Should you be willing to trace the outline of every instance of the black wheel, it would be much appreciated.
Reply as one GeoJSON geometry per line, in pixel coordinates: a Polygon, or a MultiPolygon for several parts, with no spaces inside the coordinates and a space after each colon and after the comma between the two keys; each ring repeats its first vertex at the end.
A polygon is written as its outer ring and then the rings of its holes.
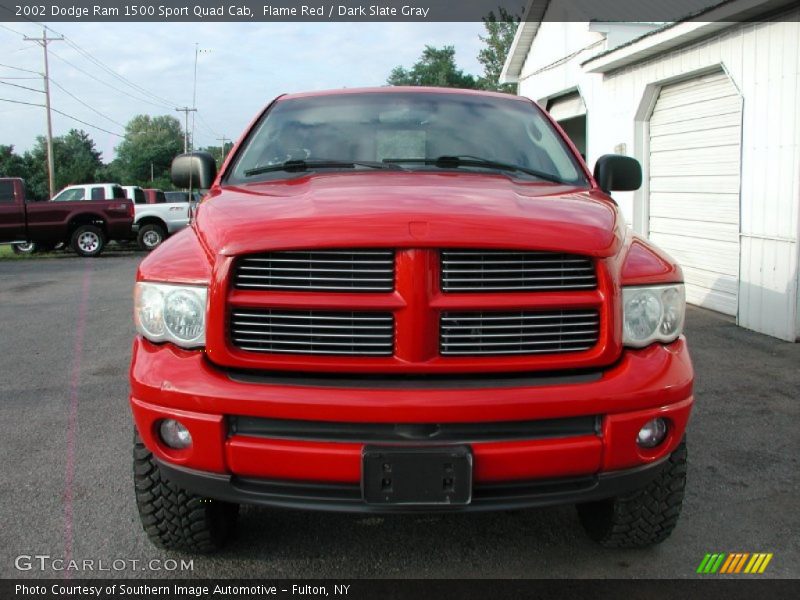
{"type": "Polygon", "coordinates": [[[142,525],[151,542],[164,549],[179,550],[196,553],[209,553],[220,549],[233,534],[238,514],[238,505],[210,500],[194,494],[163,478],[152,455],[142,442],[137,432],[134,437],[134,478],[136,502],[142,525]]]}
{"type": "Polygon", "coordinates": [[[139,231],[137,239],[138,245],[141,250],[151,251],[160,245],[166,238],[166,232],[163,227],[157,224],[145,224],[139,231]]]}
{"type": "Polygon", "coordinates": [[[73,233],[71,239],[71,246],[78,255],[86,257],[93,257],[99,255],[105,246],[106,242],[105,236],[102,230],[96,226],[87,224],[77,227],[73,233]]]}
{"type": "Polygon", "coordinates": [[[638,490],[607,500],[578,505],[578,512],[582,524],[591,538],[606,547],[619,548],[642,548],[662,542],[671,534],[677,523],[683,502],[687,468],[687,452],[685,439],[670,456],[661,473],[646,486],[638,490]]]}
{"type": "Polygon", "coordinates": [[[14,254],[19,255],[28,255],[36,253],[39,249],[36,243],[32,242],[13,244],[12,247],[14,254]]]}

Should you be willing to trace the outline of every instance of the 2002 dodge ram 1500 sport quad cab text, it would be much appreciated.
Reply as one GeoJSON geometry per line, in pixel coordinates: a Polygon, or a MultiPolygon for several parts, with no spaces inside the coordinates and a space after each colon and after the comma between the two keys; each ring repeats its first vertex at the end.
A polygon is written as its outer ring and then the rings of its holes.
{"type": "Polygon", "coordinates": [[[643,173],[634,158],[601,156],[591,174],[574,147],[547,114],[528,99],[487,92],[399,87],[286,95],[274,100],[251,125],[217,175],[213,157],[200,153],[181,155],[172,164],[176,186],[210,188],[192,224],[142,260],[137,274],[130,402],[135,422],[134,469],[136,502],[146,534],[159,546],[200,552],[217,549],[233,531],[239,504],[352,512],[481,511],[574,503],[589,536],[607,546],[638,547],[663,541],[675,527],[683,499],[686,474],[685,430],[693,401],[693,370],[682,331],[684,315],[683,273],[671,258],[629,230],[609,192],[639,188],[643,173]]]}

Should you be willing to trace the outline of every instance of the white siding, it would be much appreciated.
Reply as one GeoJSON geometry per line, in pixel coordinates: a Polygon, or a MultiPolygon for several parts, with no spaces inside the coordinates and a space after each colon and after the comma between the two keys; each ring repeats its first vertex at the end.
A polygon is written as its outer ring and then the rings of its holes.
{"type": "Polygon", "coordinates": [[[662,87],[649,121],[649,238],[679,261],[684,271],[687,301],[729,315],[736,315],[739,280],[739,192],[741,121],[742,99],[726,74],[722,70],[662,87]]]}
{"type": "MultiPolygon", "coordinates": [[[[544,22],[531,50],[547,52],[547,62],[530,57],[523,70],[519,93],[537,100],[578,88],[587,107],[588,161],[591,167],[599,156],[620,147],[647,162],[649,132],[636,124],[649,118],[648,97],[651,105],[661,87],[676,81],[722,68],[727,72],[742,97],[740,237],[741,245],[738,322],[743,326],[794,342],[800,332],[800,300],[798,296],[798,236],[800,232],[800,97],[800,9],[794,9],[770,22],[736,24],[709,39],[683,47],[605,75],[586,73],[580,64],[603,48],[596,47],[571,57],[565,52],[559,64],[539,36],[553,44],[557,37],[581,30],[574,24],[544,22]],[[545,63],[551,65],[549,69],[535,71],[545,63]]],[[[646,194],[614,194],[627,221],[640,225],[649,223],[646,212],[648,206],[657,213],[664,208],[656,190],[652,203],[646,194]],[[635,218],[644,211],[645,219],[635,218]]],[[[707,207],[722,220],[733,215],[728,203],[711,203],[707,207]]],[[[673,193],[676,206],[689,207],[693,189],[673,193]]],[[[727,172],[735,165],[733,155],[721,153],[719,167],[727,172]]],[[[587,32],[570,47],[584,47],[591,41],[587,32]]],[[[716,231],[713,235],[729,235],[731,231],[716,231]]]]}

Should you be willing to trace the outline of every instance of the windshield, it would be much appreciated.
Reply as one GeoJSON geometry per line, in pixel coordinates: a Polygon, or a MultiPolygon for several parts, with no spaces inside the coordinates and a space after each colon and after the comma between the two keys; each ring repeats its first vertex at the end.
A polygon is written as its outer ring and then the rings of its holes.
{"type": "Polygon", "coordinates": [[[278,101],[261,120],[246,141],[226,179],[226,183],[241,183],[298,176],[297,171],[349,169],[391,165],[408,170],[431,170],[454,169],[477,172],[500,171],[515,177],[534,180],[539,179],[582,185],[587,182],[576,160],[560,136],[535,106],[512,97],[506,98],[479,95],[426,92],[390,92],[311,96],[278,101]]]}

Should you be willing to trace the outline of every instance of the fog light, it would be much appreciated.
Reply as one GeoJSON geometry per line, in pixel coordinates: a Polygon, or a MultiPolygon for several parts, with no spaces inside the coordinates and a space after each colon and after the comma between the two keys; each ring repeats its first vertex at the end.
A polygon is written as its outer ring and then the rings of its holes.
{"type": "Polygon", "coordinates": [[[640,430],[637,437],[637,442],[639,446],[646,448],[653,448],[659,445],[666,438],[667,430],[667,424],[665,420],[661,418],[654,418],[647,422],[640,430]]]}
{"type": "Polygon", "coordinates": [[[191,435],[187,428],[179,422],[173,419],[166,419],[161,422],[159,430],[162,441],[171,448],[178,449],[184,449],[190,447],[192,443],[191,435]]]}

